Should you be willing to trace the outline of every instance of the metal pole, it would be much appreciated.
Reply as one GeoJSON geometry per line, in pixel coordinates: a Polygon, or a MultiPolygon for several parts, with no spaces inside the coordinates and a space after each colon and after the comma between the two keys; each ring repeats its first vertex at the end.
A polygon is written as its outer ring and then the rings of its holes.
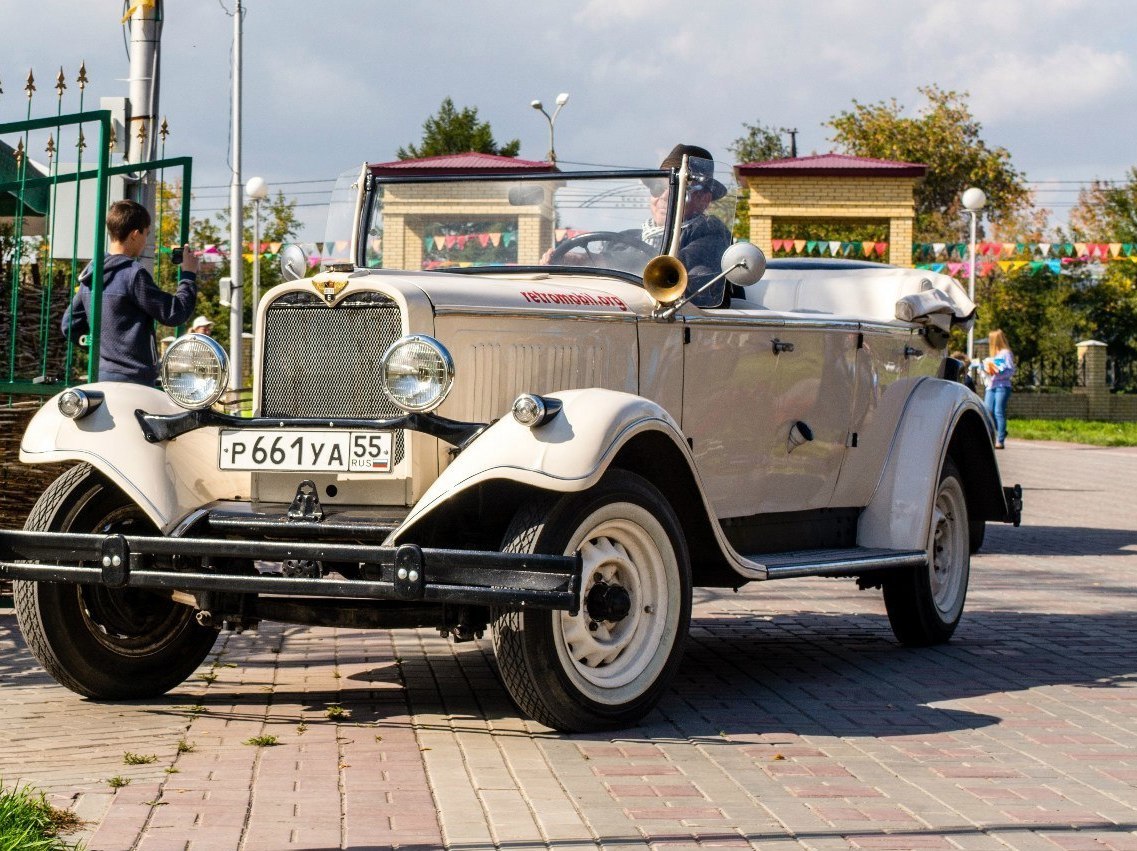
{"type": "Polygon", "coordinates": [[[254,315],[253,330],[255,335],[255,314],[260,298],[260,262],[261,258],[260,247],[261,240],[260,213],[261,199],[257,198],[253,202],[254,210],[253,282],[252,297],[252,304],[254,315]]]}
{"type": "Polygon", "coordinates": [[[230,388],[235,391],[241,387],[243,378],[242,361],[243,312],[242,283],[243,260],[242,243],[243,220],[241,166],[241,78],[242,18],[243,10],[241,2],[237,0],[234,11],[232,86],[232,166],[230,208],[231,230],[229,275],[232,281],[230,316],[230,388]]]}
{"type": "MultiPolygon", "coordinates": [[[[969,275],[969,287],[968,292],[969,298],[974,303],[975,297],[976,238],[977,226],[977,213],[969,210],[970,220],[970,252],[969,275]]],[[[967,354],[969,362],[974,359],[974,325],[968,330],[967,343],[967,354]]]]}
{"type": "MultiPolygon", "coordinates": [[[[136,164],[155,159],[156,144],[155,119],[158,109],[158,84],[161,2],[151,4],[140,4],[133,10],[130,23],[130,117],[127,131],[127,160],[136,164]]],[[[155,214],[155,187],[153,174],[146,172],[137,174],[137,182],[128,184],[127,196],[155,214]]],[[[152,272],[155,255],[156,228],[152,228],[140,261],[152,272]]]]}

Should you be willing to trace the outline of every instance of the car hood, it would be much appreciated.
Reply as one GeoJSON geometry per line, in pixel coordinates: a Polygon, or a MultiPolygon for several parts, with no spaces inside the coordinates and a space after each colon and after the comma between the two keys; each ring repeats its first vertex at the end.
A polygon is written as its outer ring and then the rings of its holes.
{"type": "Polygon", "coordinates": [[[579,275],[556,275],[545,273],[527,273],[483,275],[393,271],[371,274],[367,282],[382,285],[400,284],[413,286],[426,295],[437,311],[484,310],[508,312],[558,312],[594,315],[649,314],[656,304],[640,286],[618,279],[579,275]]]}

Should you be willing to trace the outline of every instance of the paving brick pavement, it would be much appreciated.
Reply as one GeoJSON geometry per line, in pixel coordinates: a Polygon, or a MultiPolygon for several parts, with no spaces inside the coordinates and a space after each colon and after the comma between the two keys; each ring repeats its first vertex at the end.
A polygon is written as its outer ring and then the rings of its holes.
{"type": "Polygon", "coordinates": [[[81,837],[91,849],[451,848],[456,849],[804,848],[815,849],[1137,849],[1137,501],[1129,491],[1137,476],[1137,451],[1011,441],[1001,456],[1005,479],[1024,483],[1028,510],[1023,528],[991,526],[984,551],[974,559],[971,594],[957,638],[945,647],[906,651],[893,642],[878,591],[859,592],[848,580],[796,580],[747,586],[738,593],[698,591],[688,653],[673,689],[643,725],[614,735],[562,736],[517,716],[496,680],[488,641],[453,646],[430,630],[371,632],[265,625],[259,632],[225,637],[198,676],[158,701],[106,704],[84,701],[52,683],[32,662],[9,613],[0,610],[0,778],[34,783],[89,821],[81,837]],[[157,757],[152,764],[124,765],[127,751],[157,757]],[[254,736],[277,736],[275,747],[244,744],[254,736]],[[106,779],[118,775],[132,782],[114,792],[106,779]]]}

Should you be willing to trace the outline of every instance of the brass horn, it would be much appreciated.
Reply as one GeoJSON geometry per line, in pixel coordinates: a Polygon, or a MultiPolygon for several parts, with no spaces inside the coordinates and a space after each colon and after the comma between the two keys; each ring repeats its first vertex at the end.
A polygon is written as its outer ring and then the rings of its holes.
{"type": "Polygon", "coordinates": [[[662,255],[651,259],[643,271],[643,284],[646,291],[659,303],[666,304],[676,301],[684,295],[688,280],[687,272],[683,263],[672,255],[662,255]]]}

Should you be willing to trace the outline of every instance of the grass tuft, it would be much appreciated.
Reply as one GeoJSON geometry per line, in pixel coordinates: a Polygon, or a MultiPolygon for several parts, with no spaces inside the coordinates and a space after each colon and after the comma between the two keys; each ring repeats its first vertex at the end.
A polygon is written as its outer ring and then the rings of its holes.
{"type": "Polygon", "coordinates": [[[157,755],[152,754],[148,755],[139,754],[128,751],[124,753],[123,758],[124,765],[141,765],[153,763],[157,761],[157,755]]]}
{"type": "Polygon", "coordinates": [[[116,775],[107,779],[107,784],[113,789],[118,789],[130,785],[132,779],[117,775],[116,775]]]}
{"type": "Polygon", "coordinates": [[[248,739],[244,741],[245,745],[260,747],[268,747],[277,745],[279,741],[277,736],[273,735],[259,735],[248,739]]]}
{"type": "Polygon", "coordinates": [[[194,752],[197,744],[189,742],[183,738],[178,741],[177,746],[177,753],[182,754],[194,752]]]}
{"type": "Polygon", "coordinates": [[[325,715],[329,719],[334,720],[347,719],[350,715],[350,711],[339,705],[333,704],[327,707],[325,715]]]}
{"type": "Polygon", "coordinates": [[[27,851],[64,851],[80,847],[60,840],[57,835],[75,830],[82,825],[81,820],[72,812],[55,808],[47,802],[44,794],[25,785],[9,789],[0,789],[0,848],[27,851]]]}
{"type": "Polygon", "coordinates": [[[1116,422],[1070,419],[1048,420],[1026,419],[1008,419],[1008,434],[1013,438],[1029,440],[1048,440],[1105,446],[1137,446],[1137,423],[1129,422],[1116,422]]]}

